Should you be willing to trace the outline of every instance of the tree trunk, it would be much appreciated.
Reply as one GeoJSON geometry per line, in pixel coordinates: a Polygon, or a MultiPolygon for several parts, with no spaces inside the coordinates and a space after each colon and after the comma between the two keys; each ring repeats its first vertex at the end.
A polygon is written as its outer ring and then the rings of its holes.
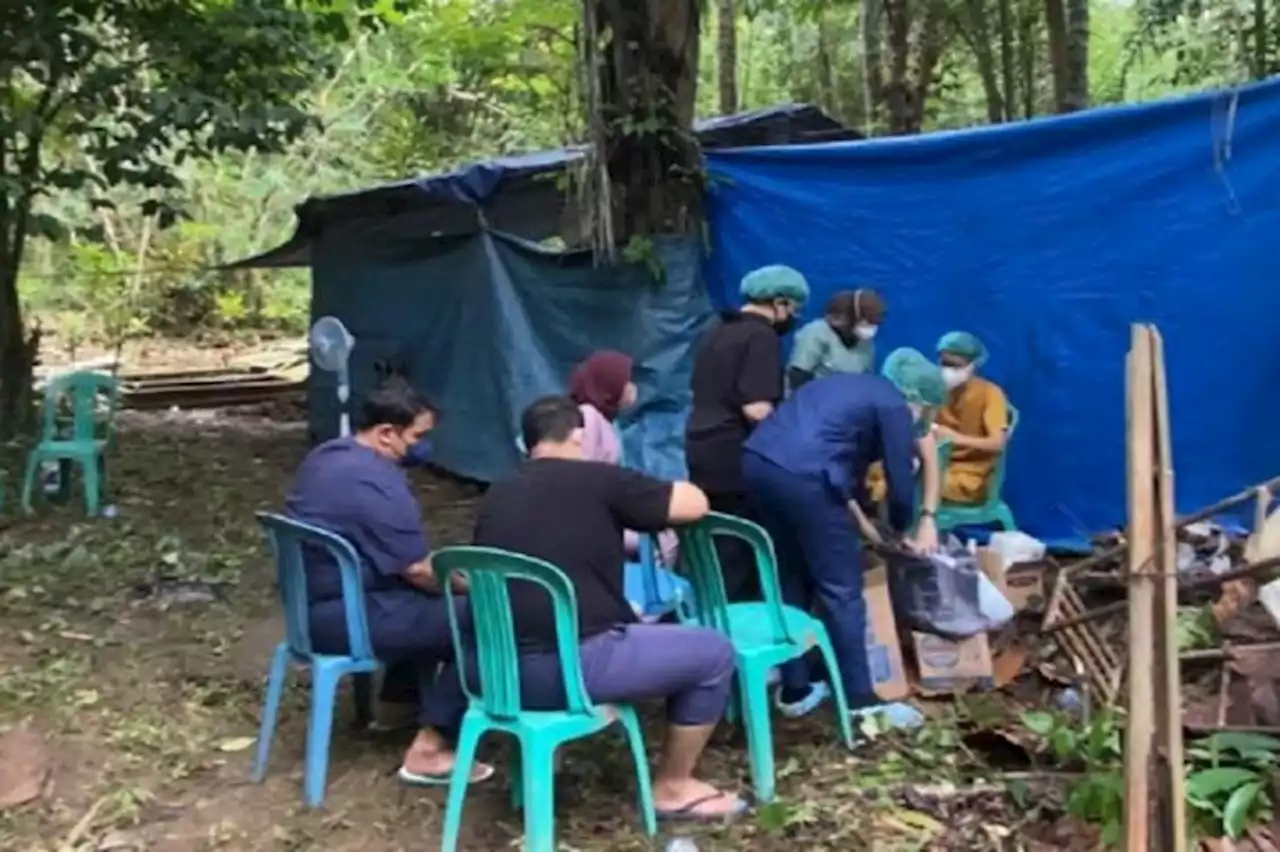
{"type": "Polygon", "coordinates": [[[1087,109],[1090,105],[1089,66],[1089,0],[1066,0],[1066,84],[1065,111],[1077,111],[1087,109]]]}
{"type": "Polygon", "coordinates": [[[717,45],[719,110],[722,115],[731,115],[738,112],[737,63],[736,17],[735,0],[717,0],[717,45]]]}
{"type": "Polygon", "coordinates": [[[884,6],[887,29],[887,40],[889,56],[889,78],[885,88],[885,96],[890,134],[897,135],[911,132],[912,106],[910,102],[910,85],[908,79],[910,52],[910,12],[908,0],[885,0],[884,6]]]}
{"type": "Polygon", "coordinates": [[[817,42],[816,71],[819,90],[819,105],[828,114],[840,120],[832,54],[833,47],[829,21],[825,10],[820,10],[817,16],[817,42]]]}
{"type": "Polygon", "coordinates": [[[1266,0],[1253,0],[1253,38],[1251,70],[1253,78],[1257,80],[1263,80],[1269,73],[1269,48],[1268,41],[1266,0]]]}
{"type": "Polygon", "coordinates": [[[1015,106],[1017,95],[1014,44],[1014,24],[1012,10],[1012,0],[998,0],[998,20],[1000,43],[1000,62],[1003,87],[1004,117],[1006,121],[1013,121],[1015,114],[1015,106]]]}
{"type": "Polygon", "coordinates": [[[883,72],[883,52],[882,48],[884,12],[884,0],[861,0],[860,11],[863,46],[863,61],[865,126],[864,133],[868,137],[872,135],[878,122],[880,112],[885,100],[885,88],[883,72]]]}
{"type": "MultiPolygon", "coordinates": [[[[642,4],[625,0],[585,0],[595,5],[583,36],[587,44],[604,38],[603,53],[595,63],[595,110],[600,113],[593,125],[593,147],[607,170],[609,188],[595,202],[610,207],[616,227],[610,228],[616,245],[638,236],[694,233],[701,225],[703,180],[700,153],[693,132],[699,51],[700,0],[651,0],[642,4]]],[[[609,252],[614,247],[596,246],[609,252]]]]}
{"type": "MultiPolygon", "coordinates": [[[[965,0],[964,7],[968,20],[963,32],[973,54],[983,88],[987,106],[988,120],[991,124],[1001,123],[1005,116],[1005,104],[997,74],[996,63],[992,45],[993,40],[988,25],[984,0],[965,0]]],[[[1002,12],[1005,0],[1001,0],[1002,12]]]]}
{"type": "Polygon", "coordinates": [[[1036,107],[1037,59],[1040,55],[1039,42],[1039,8],[1036,0],[1025,0],[1020,14],[1018,51],[1022,82],[1021,91],[1023,102],[1023,118],[1028,120],[1036,116],[1036,107]]]}
{"type": "Polygon", "coordinates": [[[1069,87],[1068,54],[1066,24],[1066,15],[1063,0],[1045,0],[1045,9],[1049,46],[1049,54],[1053,85],[1055,111],[1060,113],[1069,111],[1069,87]]]}

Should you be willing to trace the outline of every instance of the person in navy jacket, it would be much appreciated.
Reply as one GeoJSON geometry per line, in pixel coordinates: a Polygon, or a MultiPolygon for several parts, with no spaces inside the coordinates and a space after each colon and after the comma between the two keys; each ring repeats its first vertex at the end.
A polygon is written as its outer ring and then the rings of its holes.
{"type": "MultiPolygon", "coordinates": [[[[866,506],[865,480],[870,464],[882,460],[887,480],[886,500],[889,524],[904,537],[915,521],[915,455],[918,437],[930,428],[934,410],[944,401],[945,387],[938,367],[914,349],[898,349],[885,360],[883,375],[840,373],[813,380],[803,385],[756,427],[744,445],[742,472],[749,500],[775,546],[784,601],[806,610],[818,602],[831,636],[849,704],[858,713],[885,712],[892,723],[910,726],[919,722],[919,714],[907,705],[878,705],[868,664],[860,537],[850,505],[866,506]]],[[[808,663],[801,658],[782,667],[782,685],[776,700],[783,713],[793,716],[807,714],[831,693],[827,683],[812,681],[808,663]]]]}

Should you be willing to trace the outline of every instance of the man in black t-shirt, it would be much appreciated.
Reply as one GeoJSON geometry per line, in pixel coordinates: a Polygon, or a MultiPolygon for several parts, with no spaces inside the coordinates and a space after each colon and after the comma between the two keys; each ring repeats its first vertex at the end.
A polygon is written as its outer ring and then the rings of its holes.
{"type": "MultiPolygon", "coordinates": [[[[802,274],[787,266],[770,266],[755,270],[742,279],[740,290],[746,304],[740,309],[723,313],[719,322],[706,332],[697,347],[691,379],[692,405],[686,428],[686,458],[691,480],[708,494],[712,510],[752,519],[745,495],[741,471],[743,443],[756,425],[771,413],[784,396],[783,362],[780,337],[790,331],[810,291],[802,274]]],[[[758,600],[758,579],[752,551],[740,540],[724,537],[716,543],[729,601],[758,600]]]]}
{"type": "MultiPolygon", "coordinates": [[[[582,416],[569,397],[546,397],[535,402],[522,414],[522,436],[530,458],[513,478],[492,485],[480,504],[473,543],[529,555],[558,566],[573,583],[578,605],[581,665],[586,692],[596,703],[625,702],[662,697],[668,700],[669,731],[665,750],[654,780],[654,799],[660,818],[692,820],[720,820],[745,812],[745,802],[693,777],[694,767],[726,705],[734,668],[734,651],[726,637],[706,628],[639,624],[624,592],[624,529],[652,532],[701,519],[708,511],[706,496],[687,482],[665,482],[625,468],[582,460],[582,416]]],[[[563,708],[564,699],[552,608],[545,591],[532,583],[512,582],[509,592],[521,657],[522,701],[529,710],[563,708]]]]}

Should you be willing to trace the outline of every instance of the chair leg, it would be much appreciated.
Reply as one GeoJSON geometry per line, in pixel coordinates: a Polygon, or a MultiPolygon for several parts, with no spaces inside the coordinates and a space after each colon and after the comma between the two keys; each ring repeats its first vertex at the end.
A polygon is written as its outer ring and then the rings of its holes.
{"type": "Polygon", "coordinates": [[[852,721],[843,682],[840,675],[836,655],[829,634],[824,625],[819,622],[814,626],[822,656],[829,673],[829,679],[835,700],[838,724],[842,738],[847,748],[852,749],[854,744],[852,721]]]}
{"type": "Polygon", "coordinates": [[[756,797],[761,802],[771,802],[775,796],[775,775],[770,713],[767,682],[767,668],[748,665],[739,669],[740,688],[743,720],[747,735],[752,781],[756,797]]]}
{"type": "Polygon", "coordinates": [[[267,690],[262,710],[262,715],[252,778],[253,782],[260,782],[264,779],[278,716],[279,707],[288,674],[289,653],[286,645],[279,645],[274,653],[268,676],[267,690]]]}
{"type": "Polygon", "coordinates": [[[454,768],[451,776],[447,800],[442,840],[442,852],[456,852],[465,800],[469,787],[469,781],[477,745],[486,730],[483,722],[476,718],[464,720],[456,748],[454,768]]]}
{"type": "Polygon", "coordinates": [[[353,694],[355,709],[355,718],[354,729],[359,730],[368,729],[373,720],[372,674],[360,673],[353,676],[353,694]]]}
{"type": "Polygon", "coordinates": [[[324,799],[337,688],[341,675],[337,668],[315,664],[312,668],[312,689],[304,771],[305,799],[309,807],[319,807],[324,799]]]}
{"type": "Polygon", "coordinates": [[[1001,502],[996,508],[997,520],[1005,531],[1016,531],[1017,529],[1014,517],[1009,506],[1005,503],[1001,502]]]}
{"type": "Polygon", "coordinates": [[[556,852],[554,817],[554,758],[555,744],[548,740],[527,733],[521,740],[522,782],[522,794],[524,805],[524,852],[556,852]]]}
{"type": "Polygon", "coordinates": [[[641,727],[634,708],[627,706],[619,707],[619,719],[630,748],[635,765],[638,793],[638,810],[648,836],[652,837],[657,835],[657,825],[650,770],[641,727]]]}
{"type": "Polygon", "coordinates": [[[84,494],[85,507],[87,516],[92,517],[97,517],[100,500],[100,484],[98,460],[97,456],[81,460],[82,476],[82,486],[84,494]]]}
{"type": "Polygon", "coordinates": [[[21,503],[25,513],[29,514],[33,512],[32,500],[40,459],[38,452],[32,451],[28,456],[23,483],[21,503]]]}

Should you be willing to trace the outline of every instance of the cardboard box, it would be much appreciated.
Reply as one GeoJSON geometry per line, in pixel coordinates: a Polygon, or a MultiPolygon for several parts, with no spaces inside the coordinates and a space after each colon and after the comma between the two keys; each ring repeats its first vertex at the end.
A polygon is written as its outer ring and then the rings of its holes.
{"type": "Polygon", "coordinates": [[[957,641],[918,631],[911,631],[912,645],[918,669],[920,686],[923,691],[937,693],[951,693],[975,689],[986,690],[994,687],[994,668],[987,634],[981,634],[957,641]]]}
{"type": "Polygon", "coordinates": [[[1046,601],[1045,578],[1045,564],[1040,562],[1014,564],[1005,570],[1005,590],[1006,596],[1017,613],[1026,610],[1038,611],[1043,609],[1046,601]]]}
{"type": "Polygon", "coordinates": [[[899,701],[910,695],[910,686],[904,665],[900,639],[889,591],[887,571],[883,563],[868,555],[864,579],[864,599],[867,621],[867,646],[868,662],[876,695],[884,701],[899,701]]]}
{"type": "Polygon", "coordinates": [[[1011,604],[1016,612],[1043,608],[1045,598],[1044,577],[1045,564],[1041,562],[1018,563],[1006,568],[1000,555],[986,548],[979,548],[976,553],[978,566],[992,581],[1011,604]]]}

